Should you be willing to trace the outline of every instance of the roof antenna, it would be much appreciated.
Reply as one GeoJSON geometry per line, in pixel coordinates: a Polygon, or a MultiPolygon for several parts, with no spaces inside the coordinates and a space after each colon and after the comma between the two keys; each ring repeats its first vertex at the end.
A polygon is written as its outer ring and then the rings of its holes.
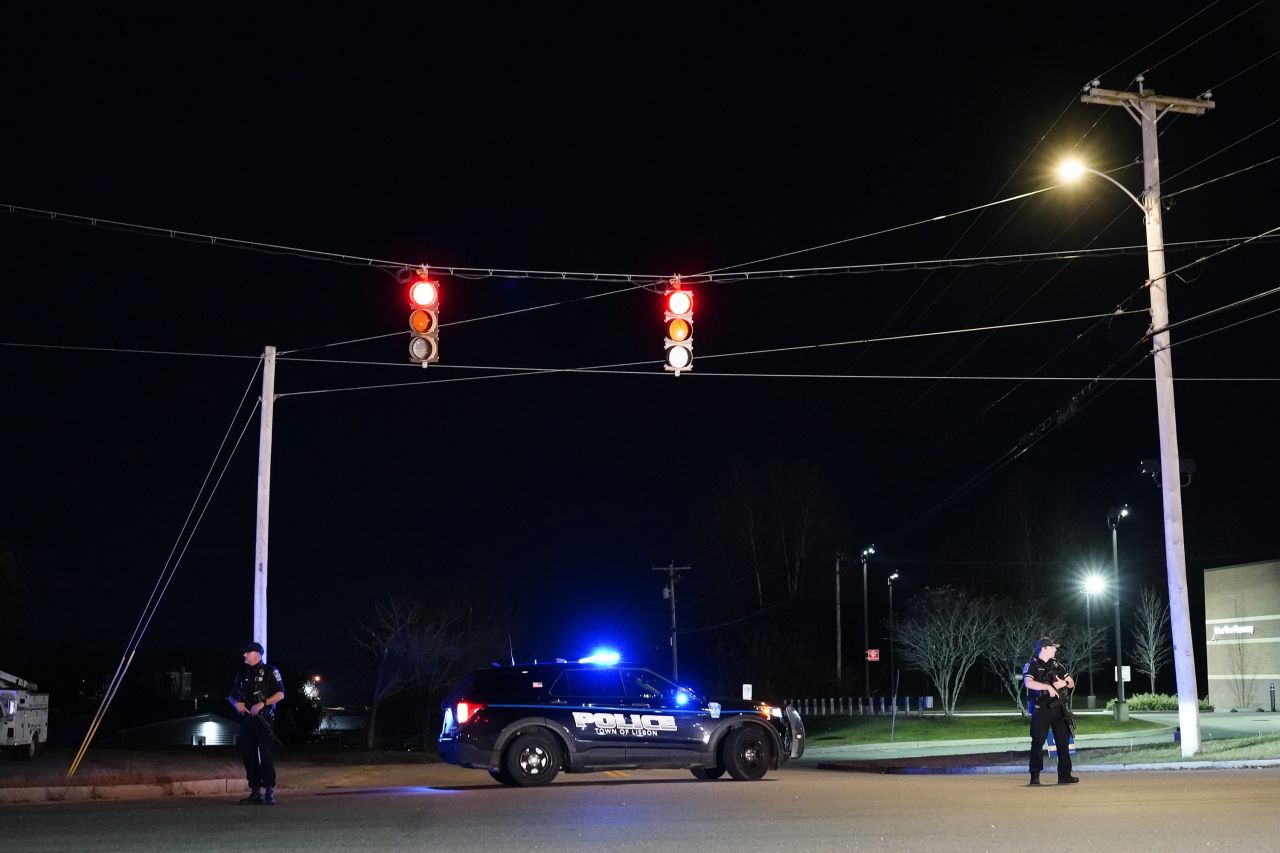
{"type": "Polygon", "coordinates": [[[513,645],[510,631],[508,631],[509,653],[511,664],[513,666],[515,665],[513,645]]]}

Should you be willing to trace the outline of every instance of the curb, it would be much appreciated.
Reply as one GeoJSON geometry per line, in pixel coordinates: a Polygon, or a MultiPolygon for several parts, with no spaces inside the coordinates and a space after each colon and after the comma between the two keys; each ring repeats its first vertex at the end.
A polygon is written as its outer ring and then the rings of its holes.
{"type": "MultiPolygon", "coordinates": [[[[858,772],[874,774],[911,775],[1027,775],[1027,766],[1009,765],[946,767],[913,766],[908,764],[872,766],[855,762],[836,763],[832,762],[819,762],[816,769],[843,772],[858,772]]],[[[1074,769],[1086,774],[1096,772],[1159,771],[1267,768],[1280,766],[1280,759],[1259,759],[1251,760],[1118,764],[1076,765],[1074,769]]]]}
{"type": "Polygon", "coordinates": [[[14,787],[0,789],[0,804],[19,804],[45,802],[68,802],[98,800],[127,800],[174,796],[218,795],[248,791],[245,779],[210,779],[151,784],[14,787]]]}

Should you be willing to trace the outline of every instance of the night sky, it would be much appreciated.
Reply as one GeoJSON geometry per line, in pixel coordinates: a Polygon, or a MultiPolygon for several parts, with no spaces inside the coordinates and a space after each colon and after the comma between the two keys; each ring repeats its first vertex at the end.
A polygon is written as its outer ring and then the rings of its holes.
{"type": "MultiPolygon", "coordinates": [[[[447,600],[485,591],[519,622],[517,657],[574,655],[601,641],[663,666],[669,618],[654,565],[693,565],[679,595],[708,601],[681,614],[690,627],[718,622],[704,515],[734,470],[817,469],[845,520],[838,548],[877,543],[876,590],[897,570],[901,600],[936,582],[997,592],[1008,569],[1007,509],[1028,502],[1072,527],[1081,546],[1076,564],[1038,565],[1043,591],[1079,617],[1078,570],[1109,555],[1106,508],[1127,501],[1136,514],[1121,532],[1121,557],[1135,581],[1164,583],[1160,494],[1138,462],[1159,455],[1151,361],[1089,395],[1088,406],[1019,458],[950,499],[1127,352],[1148,325],[1144,316],[730,358],[712,355],[1107,313],[1145,281],[1142,214],[1099,179],[935,222],[920,222],[1055,184],[1052,167],[1069,151],[1140,192],[1140,129],[1122,110],[1078,103],[1083,85],[1132,90],[1138,73],[1160,94],[1194,97],[1212,88],[1216,110],[1162,119],[1161,164],[1166,196],[1165,231],[1171,269],[1224,248],[1200,241],[1252,237],[1280,225],[1274,202],[1280,160],[1225,178],[1280,154],[1280,5],[1216,2],[1201,12],[1161,4],[1120,16],[1019,5],[1000,15],[973,9],[705,19],[617,11],[572,19],[259,22],[104,21],[89,35],[10,32],[0,203],[116,222],[433,267],[628,273],[649,287],[587,300],[625,284],[442,274],[442,361],[426,370],[408,363],[405,288],[388,270],[131,232],[0,209],[0,545],[9,579],[0,670],[98,671],[122,651],[225,435],[246,429],[141,647],[138,670],[236,663],[250,632],[258,421],[236,405],[259,396],[254,359],[268,344],[293,354],[278,363],[270,553],[272,658],[299,668],[335,668],[359,656],[350,631],[374,600],[398,589],[447,600]],[[740,268],[768,270],[1019,255],[1008,263],[698,283],[693,373],[663,374],[659,282],[886,230],[897,231],[740,268]],[[563,373],[501,378],[462,366],[569,368],[621,363],[632,373],[563,373]],[[1116,247],[1113,256],[1026,261],[1027,254],[1116,247]],[[457,379],[446,383],[309,395],[299,392],[457,379]],[[914,378],[1072,376],[1070,382],[914,378]]],[[[1178,382],[1180,453],[1198,464],[1184,501],[1193,634],[1201,634],[1203,568],[1277,557],[1274,382],[1178,382]]],[[[1280,314],[1214,332],[1278,307],[1274,296],[1175,330],[1174,362],[1176,378],[1277,379],[1280,314]]],[[[1170,283],[1171,318],[1180,320],[1275,287],[1273,238],[1193,267],[1170,283]]],[[[699,671],[699,640],[689,640],[690,671],[699,671]]]]}

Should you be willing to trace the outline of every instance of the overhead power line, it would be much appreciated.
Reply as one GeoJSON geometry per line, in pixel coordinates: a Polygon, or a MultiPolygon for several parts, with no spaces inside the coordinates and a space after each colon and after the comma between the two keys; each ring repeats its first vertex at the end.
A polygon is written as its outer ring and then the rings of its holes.
{"type": "Polygon", "coordinates": [[[685,277],[690,280],[702,278],[752,265],[822,250],[899,231],[918,226],[937,222],[1020,200],[1054,189],[1060,185],[1053,185],[1002,199],[996,200],[972,207],[858,235],[840,239],[813,246],[727,266],[685,277]]]}
{"type": "MultiPolygon", "coordinates": [[[[1116,63],[1110,68],[1100,74],[1094,76],[1096,80],[1106,76],[1151,47],[1168,37],[1200,15],[1204,13],[1217,4],[1218,0],[1212,2],[1193,13],[1188,17],[1164,33],[1123,59],[1116,63]]],[[[1161,64],[1166,60],[1162,60],[1155,65],[1161,64]]],[[[1091,84],[1086,83],[1085,89],[1091,84]]]]}
{"type": "MultiPolygon", "coordinates": [[[[1231,178],[1268,164],[1280,159],[1280,155],[1277,155],[1217,177],[1196,184],[1174,192],[1163,195],[1163,201],[1185,193],[1194,191],[1226,179],[1231,178]]],[[[1280,122],[1279,118],[1267,125],[1268,128],[1280,122]]],[[[1195,166],[1193,165],[1178,174],[1183,174],[1195,166]]]]}
{"type": "Polygon", "coordinates": [[[1171,342],[1167,348],[1172,349],[1173,347],[1199,340],[1218,333],[1280,312],[1280,308],[1276,308],[1254,316],[1243,319],[1221,327],[1213,329],[1197,335],[1177,341],[1171,342]]]}
{"type": "MultiPolygon", "coordinates": [[[[1153,64],[1144,69],[1142,73],[1144,76],[1205,39],[1221,30],[1266,2],[1266,0],[1259,0],[1257,2],[1215,27],[1203,33],[1182,47],[1153,64]]],[[[1192,15],[1178,27],[1184,24],[1216,4],[1216,0],[1192,15]]]]}
{"type": "Polygon", "coordinates": [[[150,236],[167,238],[200,244],[253,251],[274,255],[287,255],[305,259],[392,270],[414,270],[424,266],[461,278],[519,278],[589,282],[651,282],[668,280],[669,274],[600,273],[577,271],[528,270],[492,267],[475,267],[382,259],[192,232],[8,204],[0,204],[8,213],[150,236]]]}
{"type": "Polygon", "coordinates": [[[27,349],[73,351],[122,354],[157,355],[169,356],[261,360],[261,355],[243,355],[223,353],[194,352],[163,350],[150,350],[137,348],[98,347],[90,346],[47,344],[7,341],[0,341],[0,346],[12,348],[27,349]]]}

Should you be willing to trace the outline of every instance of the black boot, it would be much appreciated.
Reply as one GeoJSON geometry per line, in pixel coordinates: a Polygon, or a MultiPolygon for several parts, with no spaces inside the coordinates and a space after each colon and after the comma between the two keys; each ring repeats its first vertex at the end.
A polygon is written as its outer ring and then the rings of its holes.
{"type": "Polygon", "coordinates": [[[263,799],[259,789],[254,788],[250,790],[249,795],[239,800],[239,804],[243,804],[247,805],[254,804],[263,804],[263,799]]]}
{"type": "Polygon", "coordinates": [[[1040,776],[1039,772],[1031,772],[1029,786],[1040,786],[1040,776]]]}
{"type": "Polygon", "coordinates": [[[1077,783],[1080,781],[1079,778],[1073,775],[1068,775],[1064,776],[1059,776],[1058,783],[1063,784],[1077,783]]]}
{"type": "Polygon", "coordinates": [[[275,805],[277,801],[274,787],[267,787],[265,790],[265,794],[261,801],[262,805],[275,805]]]}

